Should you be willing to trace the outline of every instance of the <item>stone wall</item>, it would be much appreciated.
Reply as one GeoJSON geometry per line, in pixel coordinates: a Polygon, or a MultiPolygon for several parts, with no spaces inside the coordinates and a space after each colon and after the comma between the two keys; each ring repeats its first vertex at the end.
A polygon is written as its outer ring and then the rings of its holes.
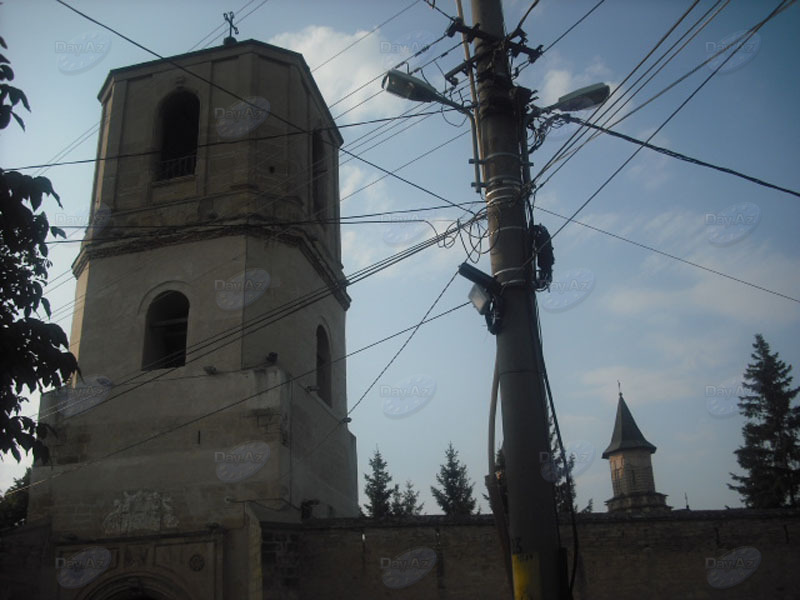
{"type": "MultiPolygon", "coordinates": [[[[263,521],[254,528],[217,532],[226,538],[225,552],[199,551],[192,544],[213,544],[214,535],[190,539],[166,539],[162,536],[105,542],[115,560],[111,568],[93,583],[94,587],[121,584],[134,563],[123,559],[132,547],[152,547],[150,566],[139,575],[165,573],[157,546],[186,550],[168,555],[182,581],[217,573],[225,580],[202,586],[203,594],[190,594],[191,598],[268,598],[272,600],[374,600],[383,598],[483,600],[510,599],[505,567],[491,515],[457,519],[429,516],[404,521],[357,519],[316,519],[297,524],[263,521]],[[250,540],[237,555],[231,536],[242,534],[250,540]],[[195,555],[207,555],[201,569],[195,555]],[[261,569],[254,563],[260,551],[261,569]]],[[[800,596],[800,511],[755,511],[736,509],[719,511],[676,511],[663,515],[624,515],[605,513],[578,515],[579,559],[574,600],[793,600],[800,596]]],[[[24,600],[42,598],[98,598],[89,587],[72,591],[56,587],[58,570],[53,568],[55,556],[73,556],[77,548],[60,541],[55,547],[48,527],[29,525],[0,535],[0,600],[24,600]]],[[[570,522],[561,522],[562,543],[568,548],[572,572],[572,538],[570,522]]]]}
{"type": "MultiPolygon", "coordinates": [[[[676,511],[663,516],[631,516],[602,513],[578,516],[579,563],[575,586],[575,600],[686,600],[724,598],[728,600],[785,600],[797,598],[800,582],[800,511],[753,511],[736,509],[721,511],[676,511]]],[[[313,599],[365,599],[392,598],[481,600],[510,597],[501,552],[490,515],[457,520],[440,517],[421,517],[405,522],[379,522],[363,519],[309,521],[293,537],[299,547],[299,578],[292,580],[289,588],[277,585],[275,561],[261,566],[270,583],[271,598],[313,599]]],[[[276,528],[262,522],[265,539],[263,557],[274,551],[276,528]]],[[[561,522],[562,539],[569,552],[572,573],[572,536],[569,521],[561,522]]]]}

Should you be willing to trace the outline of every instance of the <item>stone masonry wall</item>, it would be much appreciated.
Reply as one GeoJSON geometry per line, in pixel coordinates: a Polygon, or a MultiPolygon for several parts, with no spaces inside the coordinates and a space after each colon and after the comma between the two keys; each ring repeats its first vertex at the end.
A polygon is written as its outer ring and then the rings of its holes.
{"type": "MultiPolygon", "coordinates": [[[[575,586],[575,600],[694,600],[724,598],[728,600],[786,600],[800,598],[800,511],[754,511],[737,509],[721,511],[675,511],[664,516],[631,516],[602,513],[578,516],[579,563],[575,586]]],[[[306,522],[299,540],[300,550],[299,576],[286,596],[272,586],[272,598],[373,600],[383,598],[486,600],[510,598],[510,594],[500,550],[491,515],[455,520],[439,517],[421,517],[405,522],[377,522],[365,519],[331,520],[306,522]]],[[[562,543],[568,548],[572,573],[572,536],[569,521],[561,521],[562,543]]]]}
{"type": "MultiPolygon", "coordinates": [[[[241,583],[260,579],[262,596],[271,600],[376,600],[384,598],[423,600],[502,600],[511,598],[501,551],[491,515],[458,519],[430,516],[403,521],[356,519],[309,520],[301,524],[263,522],[248,534],[260,548],[250,548],[250,560],[236,561],[243,569],[227,569],[223,577],[241,583]],[[261,574],[258,568],[254,552],[260,552],[261,574]]],[[[735,509],[716,511],[676,511],[662,515],[624,515],[605,513],[578,515],[579,560],[575,586],[574,600],[793,600],[800,597],[800,510],[755,511],[735,509]]],[[[24,600],[42,597],[40,584],[54,585],[53,546],[48,526],[27,525],[0,535],[0,600],[24,600]]],[[[569,520],[561,520],[562,543],[569,551],[572,572],[572,535],[569,520]]],[[[259,598],[258,584],[247,594],[259,598]]]]}

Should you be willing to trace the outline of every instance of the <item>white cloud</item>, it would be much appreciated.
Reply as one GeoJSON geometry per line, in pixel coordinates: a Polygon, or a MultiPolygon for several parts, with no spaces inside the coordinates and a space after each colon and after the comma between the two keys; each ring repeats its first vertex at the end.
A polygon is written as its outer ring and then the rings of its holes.
{"type": "Polygon", "coordinates": [[[583,66],[582,70],[578,71],[572,70],[570,65],[564,62],[556,51],[549,51],[545,56],[545,72],[538,87],[540,98],[538,103],[543,106],[555,103],[560,97],[583,87],[596,83],[603,82],[608,83],[613,91],[615,85],[611,80],[612,72],[601,57],[595,56],[588,65],[583,66]]]}
{"type": "MultiPolygon", "coordinates": [[[[379,78],[340,103],[335,103],[368,81],[385,71],[385,57],[380,51],[380,43],[385,41],[378,31],[353,46],[327,64],[322,63],[365,35],[367,31],[360,30],[350,34],[339,32],[329,27],[312,25],[297,32],[282,33],[270,39],[269,43],[301,53],[312,70],[318,65],[323,65],[313,72],[313,76],[334,116],[338,115],[366,99],[381,89],[379,78]]],[[[387,94],[382,93],[348,113],[348,119],[356,120],[397,111],[398,101],[387,94]]]]}
{"type": "MultiPolygon", "coordinates": [[[[632,316],[644,316],[668,313],[674,315],[728,319],[737,324],[757,325],[770,324],[788,325],[800,321],[800,307],[794,302],[713,273],[686,265],[682,267],[688,280],[688,285],[665,287],[627,287],[615,290],[605,295],[602,300],[608,310],[619,315],[632,316]]],[[[764,248],[743,247],[739,252],[728,249],[716,249],[716,254],[698,245],[694,253],[686,255],[688,260],[737,278],[796,298],[800,296],[800,282],[792,275],[800,270],[800,260],[764,248]]]]}
{"type": "Polygon", "coordinates": [[[670,370],[661,365],[656,368],[638,368],[625,365],[610,365],[589,370],[579,374],[579,380],[585,387],[585,391],[582,395],[591,397],[609,405],[616,404],[618,393],[617,381],[621,381],[623,394],[630,408],[635,411],[635,406],[647,403],[661,403],[697,394],[697,387],[689,380],[676,377],[670,370]]]}

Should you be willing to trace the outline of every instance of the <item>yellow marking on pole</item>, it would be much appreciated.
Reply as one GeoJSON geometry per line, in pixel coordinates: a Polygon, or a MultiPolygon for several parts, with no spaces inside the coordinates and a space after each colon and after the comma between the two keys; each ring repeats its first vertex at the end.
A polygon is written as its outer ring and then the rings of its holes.
{"type": "Polygon", "coordinates": [[[539,557],[537,553],[521,553],[512,555],[512,569],[514,585],[514,600],[544,600],[542,585],[540,563],[539,557]]]}

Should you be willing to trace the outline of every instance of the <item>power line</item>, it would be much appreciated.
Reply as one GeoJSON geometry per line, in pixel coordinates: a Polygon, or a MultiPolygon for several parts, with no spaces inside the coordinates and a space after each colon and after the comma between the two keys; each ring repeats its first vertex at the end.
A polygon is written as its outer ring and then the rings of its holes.
{"type": "MultiPolygon", "coordinates": [[[[460,45],[461,41],[455,45],[449,48],[434,58],[410,71],[411,75],[423,69],[441,58],[446,56],[460,45]]],[[[356,88],[343,97],[338,100],[329,106],[333,106],[359,91],[368,85],[385,76],[385,71],[381,73],[360,86],[356,88]]],[[[335,119],[339,118],[367,102],[380,95],[384,91],[380,89],[360,102],[356,104],[344,111],[336,115],[335,119]]],[[[392,68],[399,69],[402,65],[406,64],[409,59],[422,53],[428,49],[431,43],[421,49],[413,56],[399,63],[392,68]]],[[[436,43],[445,37],[444,35],[431,44],[436,43]]]]}
{"type": "MultiPolygon", "coordinates": [[[[660,91],[641,105],[628,112],[612,124],[608,125],[612,118],[617,114],[635,97],[706,27],[713,21],[728,4],[730,0],[726,0],[677,50],[636,89],[630,93],[634,86],[638,83],[660,62],[704,19],[723,1],[719,0],[713,5],[690,26],[652,65],[633,82],[629,88],[597,117],[595,123],[607,115],[616,104],[630,92],[629,97],[607,117],[603,125],[612,127],[629,117],[662,95],[715,58],[722,50],[710,57],[692,70],[660,91]]],[[[568,141],[537,174],[536,178],[540,177],[544,172],[557,162],[564,161],[548,177],[540,186],[545,185],[576,153],[600,134],[594,133],[577,148],[568,152],[588,131],[584,130],[572,136],[568,141]]]]}
{"type": "MultiPolygon", "coordinates": [[[[86,467],[146,443],[162,436],[173,432],[242,403],[255,398],[265,393],[296,381],[313,374],[317,369],[313,369],[296,376],[290,378],[285,381],[235,401],[193,418],[187,421],[158,432],[143,439],[113,451],[93,460],[83,462],[68,471],[54,474],[42,480],[8,492],[6,498],[66,474],[71,474],[86,467]]],[[[420,326],[429,323],[454,312],[470,304],[469,302],[465,302],[390,335],[330,361],[331,364],[344,360],[392,339],[412,330],[416,331],[420,326]]]]}
{"type": "Polygon", "coordinates": [[[579,25],[599,7],[606,0],[599,0],[596,4],[577,21],[552,42],[544,48],[543,53],[547,52],[550,49],[554,46],[579,25]]]}
{"type": "MultiPolygon", "coordinates": [[[[249,320],[209,336],[186,348],[186,364],[194,362],[229,345],[238,341],[242,338],[268,326],[352,285],[400,262],[430,247],[446,240],[454,232],[446,231],[435,236],[359,270],[336,282],[333,288],[326,285],[311,291],[304,296],[289,301],[249,320]],[[214,347],[203,354],[196,353],[231,337],[232,339],[214,347]]],[[[173,367],[144,381],[138,382],[134,388],[126,390],[108,399],[109,401],[119,397],[135,389],[174,372],[177,367],[173,367]]],[[[121,381],[119,385],[131,383],[143,375],[139,370],[134,374],[129,375],[127,380],[121,381]]],[[[457,231],[463,228],[468,224],[459,224],[457,231]]]]}
{"type": "MultiPolygon", "coordinates": [[[[706,84],[738,51],[761,27],[778,13],[780,8],[785,5],[787,0],[782,0],[778,7],[771,12],[767,17],[756,26],[750,30],[749,34],[698,86],[667,118],[646,140],[648,142],[670,122],[706,84]]],[[[567,226],[571,220],[585,208],[626,165],[640,152],[643,146],[639,146],[597,189],[567,220],[550,238],[551,239],[567,226]]],[[[790,4],[797,0],[789,0],[790,4]]]]}
{"type": "MultiPolygon", "coordinates": [[[[189,49],[189,53],[202,44],[208,38],[214,36],[222,28],[222,35],[224,35],[224,30],[227,24],[223,23],[218,25],[208,34],[193,46],[189,49]]],[[[269,1],[270,0],[263,0],[261,3],[246,15],[238,19],[237,23],[239,24],[247,17],[269,1]]],[[[239,13],[256,0],[250,0],[237,10],[235,14],[239,13]]]]}
{"type": "MultiPolygon", "coordinates": [[[[209,336],[186,348],[186,364],[193,362],[226,346],[236,342],[240,339],[293,314],[319,301],[394,265],[434,245],[438,244],[467,226],[468,222],[460,225],[454,231],[448,230],[435,236],[359,270],[335,282],[332,288],[327,284],[310,292],[304,296],[290,301],[243,323],[209,336]],[[196,353],[235,335],[227,342],[212,348],[203,354],[196,355],[196,353]]],[[[147,380],[137,383],[135,389],[173,372],[177,367],[173,367],[147,380]]],[[[135,374],[121,384],[129,383],[142,376],[142,371],[135,374]]],[[[132,390],[130,389],[108,399],[114,399],[132,390]]]]}
{"type": "MultiPolygon", "coordinates": [[[[456,271],[445,285],[434,301],[430,306],[422,318],[412,329],[409,335],[400,347],[381,370],[346,414],[346,418],[350,416],[363,401],[381,378],[396,360],[398,357],[408,345],[416,334],[421,326],[428,321],[428,317],[444,294],[458,275],[458,271],[456,271]]],[[[317,445],[307,454],[300,460],[305,460],[317,451],[336,430],[340,426],[347,421],[343,419],[327,433],[317,445]]],[[[465,306],[471,303],[467,302],[459,306],[465,306]]]]}
{"type": "Polygon", "coordinates": [[[436,0],[425,0],[426,4],[432,8],[451,21],[451,22],[455,20],[452,16],[445,12],[440,8],[436,6],[436,0]]]}
{"type": "MultiPolygon", "coordinates": [[[[606,0],[599,0],[600,1],[586,13],[577,21],[546,47],[542,51],[542,55],[554,46],[588,17],[596,9],[606,0]]],[[[518,76],[522,71],[533,63],[530,58],[526,62],[515,69],[515,76],[518,76]]]]}
{"type": "MultiPolygon", "coordinates": [[[[613,238],[630,244],[688,265],[764,292],[796,302],[800,303],[800,299],[785,294],[736,277],[726,273],[689,260],[648,245],[584,222],[573,219],[570,222],[603,234],[613,238]]],[[[534,206],[535,209],[551,215],[568,221],[571,218],[540,206],[534,206]]]]}
{"type": "MultiPolygon", "coordinates": [[[[373,145],[372,148],[373,148],[380,143],[382,143],[391,138],[387,138],[385,139],[380,141],[373,145]]],[[[301,182],[301,184],[298,184],[298,186],[303,185],[308,182],[301,182]]],[[[269,157],[268,157],[263,160],[265,161],[269,160],[269,157]]],[[[74,302],[70,304],[77,304],[77,300],[74,302]]],[[[415,54],[415,56],[419,54],[420,54],[421,51],[415,54]]],[[[57,288],[58,286],[55,288],[51,288],[51,291],[57,288]]],[[[353,157],[355,157],[355,155],[350,155],[353,157]]],[[[256,197],[256,200],[259,196],[260,198],[260,195],[256,197]]],[[[437,113],[441,111],[435,111],[437,113]]],[[[386,125],[385,124],[381,126],[382,127],[386,125]]],[[[307,169],[306,172],[309,170],[311,169],[307,169]]],[[[67,304],[65,307],[61,307],[64,308],[66,308],[67,304]]],[[[252,202],[256,201],[255,200],[251,201],[252,202]]],[[[59,310],[63,310],[61,308],[59,310]]],[[[390,137],[394,137],[394,134],[393,136],[390,137]]],[[[379,126],[378,130],[380,128],[379,126]]],[[[384,172],[386,172],[385,169],[384,172]]],[[[450,200],[446,201],[449,202],[449,201],[450,200]]],[[[175,204],[174,202],[173,205],[175,204]]],[[[325,209],[320,209],[323,210],[325,209]]],[[[61,284],[58,285],[60,286],[61,284]]],[[[399,131],[398,133],[400,133],[399,131]]],[[[220,220],[219,218],[218,220],[220,220]]]]}
{"type": "MultiPolygon", "coordinates": [[[[56,310],[56,313],[63,311],[63,309],[67,308],[70,306],[76,306],[78,301],[78,299],[75,300],[75,301],[63,306],[56,310]]],[[[459,208],[463,208],[465,206],[474,203],[463,203],[458,205],[454,205],[453,203],[448,200],[447,201],[450,205],[455,206],[459,208]]],[[[65,281],[60,284],[59,285],[49,289],[48,291],[52,291],[61,285],[67,282],[65,281]]],[[[387,138],[375,144],[376,145],[379,143],[384,143],[382,142],[386,141],[391,138],[387,138]]],[[[302,185],[306,184],[304,183],[306,182],[302,182],[298,184],[298,188],[302,185]]],[[[312,216],[316,216],[316,215],[320,211],[318,211],[312,216]]],[[[193,201],[195,200],[188,200],[184,202],[188,202],[193,201]]],[[[159,207],[156,207],[152,208],[154,210],[159,207]]],[[[172,206],[177,203],[172,203],[171,206],[172,206]]],[[[397,133],[392,136],[390,137],[394,137],[397,133]]],[[[398,169],[403,167],[401,166],[402,167],[398,167],[398,169]]],[[[260,197],[260,195],[256,198],[260,197]]],[[[298,175],[302,175],[302,172],[301,174],[298,175]]],[[[253,202],[255,201],[254,199],[253,202]]],[[[84,296],[85,298],[85,293],[84,296]]]]}
{"type": "Polygon", "coordinates": [[[627,135],[605,128],[572,116],[566,114],[561,116],[566,120],[572,122],[579,123],[583,125],[625,140],[668,156],[694,164],[706,167],[739,177],[762,186],[784,192],[795,196],[800,197],[800,192],[779,186],[729,168],[720,166],[700,160],[678,152],[654,145],[627,135]]]}
{"type": "MultiPolygon", "coordinates": [[[[627,92],[627,91],[621,96],[617,96],[612,104],[605,108],[607,101],[617,94],[622,87],[655,52],[690,13],[694,8],[698,4],[699,0],[695,0],[678,19],[668,29],[657,42],[637,64],[633,68],[618,86],[612,90],[606,102],[595,109],[589,119],[600,118],[612,108],[627,92]],[[604,110],[603,114],[597,116],[601,110],[604,110]]],[[[585,131],[573,133],[561,146],[541,169],[533,179],[534,182],[555,162],[556,158],[585,134],[585,131]]]]}
{"type": "Polygon", "coordinates": [[[311,73],[313,73],[356,45],[377,31],[383,26],[387,24],[407,11],[420,2],[420,0],[415,0],[413,2],[375,27],[364,35],[353,42],[312,69],[311,68],[311,73]]]}
{"type": "MultiPolygon", "coordinates": [[[[372,83],[384,77],[386,72],[383,70],[368,81],[353,89],[328,107],[331,108],[345,100],[372,83]]],[[[408,60],[425,52],[431,47],[443,40],[448,35],[442,34],[441,36],[432,42],[422,47],[417,53],[395,65],[393,69],[399,69],[402,65],[407,64],[408,60]]],[[[366,99],[362,103],[372,99],[377,95],[381,93],[381,89],[375,94],[366,99]]],[[[337,115],[338,118],[355,108],[355,106],[337,115]]],[[[450,52],[452,48],[451,49],[446,52],[450,52]]]]}
{"type": "MultiPolygon", "coordinates": [[[[294,221],[283,221],[265,222],[264,225],[285,227],[316,224],[337,225],[413,223],[429,222],[425,219],[394,219],[390,221],[374,218],[378,217],[446,209],[453,208],[447,204],[413,209],[403,209],[356,215],[349,215],[343,216],[338,219],[317,219],[294,221]]],[[[177,224],[167,225],[122,225],[113,227],[119,229],[157,231],[203,230],[205,229],[220,230],[228,226],[227,224],[214,225],[200,223],[196,225],[177,224]]],[[[48,244],[64,244],[82,242],[76,238],[75,240],[61,240],[46,242],[48,244]]],[[[459,208],[470,205],[483,204],[482,199],[458,204],[459,208]]],[[[93,238],[94,242],[111,241],[121,241],[118,237],[111,238],[93,238]]],[[[80,225],[74,226],[62,226],[63,229],[83,229],[87,227],[80,225]]],[[[136,240],[137,236],[125,236],[122,241],[136,240]]],[[[352,193],[354,194],[371,185],[369,184],[352,193]]],[[[145,235],[137,237],[144,239],[153,237],[145,235]]]]}
{"type": "MultiPolygon", "coordinates": [[[[98,131],[102,121],[93,125],[77,138],[54,156],[49,162],[53,162],[59,158],[66,156],[74,149],[81,145],[98,131]]],[[[198,46],[206,39],[218,30],[225,27],[225,24],[220,24],[188,50],[191,51],[198,46]]],[[[239,22],[244,20],[263,6],[269,1],[263,0],[260,4],[241,18],[239,22]]],[[[70,273],[70,269],[67,269],[55,278],[55,280],[70,273]]],[[[255,0],[250,0],[240,8],[237,12],[243,10],[255,0]]],[[[33,175],[35,176],[41,175],[48,170],[44,168],[33,175]]]]}
{"type": "MultiPolygon", "coordinates": [[[[384,171],[386,174],[387,175],[392,174],[386,171],[387,170],[382,169],[376,165],[373,165],[374,167],[384,171]]],[[[350,152],[348,152],[352,157],[361,159],[357,156],[350,152]]],[[[449,201],[445,199],[443,199],[449,203],[447,204],[449,204],[453,206],[457,206],[456,205],[449,201]]],[[[291,314],[297,310],[298,309],[304,307],[298,307],[298,308],[290,312],[289,314],[291,314]]],[[[385,267],[390,265],[386,264],[388,265],[384,266],[380,269],[378,270],[382,270],[382,268],[387,268],[385,267]]],[[[117,452],[112,453],[112,455],[117,453],[120,451],[115,451],[117,452]]],[[[409,254],[405,257],[411,256],[413,254],[409,254]]],[[[421,323],[417,325],[417,329],[421,324],[423,323],[421,323]]],[[[427,314],[426,312],[426,316],[430,313],[430,309],[427,314]]],[[[283,315],[281,318],[282,318],[289,315],[283,315]]],[[[348,284],[352,284],[352,280],[351,282],[348,282],[348,284]]],[[[248,333],[251,333],[255,330],[252,330],[248,333]]],[[[196,358],[192,360],[195,360],[200,357],[196,357],[196,358]]],[[[247,335],[245,334],[244,333],[244,329],[243,331],[243,335],[247,335]]],[[[444,291],[444,289],[442,292],[443,295],[444,291]]],[[[433,307],[433,305],[431,308],[432,311],[433,307]]],[[[421,189],[425,189],[423,188],[418,188],[421,189]]],[[[438,303],[438,299],[437,297],[437,301],[438,303]]],[[[438,297],[441,297],[441,293],[440,296],[438,297]]],[[[405,347],[405,343],[404,346],[402,347],[405,347]]],[[[466,305],[466,304],[467,303],[463,304],[466,305]]],[[[405,342],[408,343],[408,342],[409,341],[405,342]]],[[[415,186],[418,187],[420,186],[415,186]]],[[[438,235],[437,238],[439,237],[438,235]]],[[[262,393],[264,392],[259,392],[262,393]]],[[[114,396],[117,397],[119,396],[114,396]]],[[[88,463],[91,464],[93,463],[88,463]]],[[[129,41],[131,41],[130,39],[129,41]]],[[[415,251],[414,253],[416,253],[415,251]]],[[[398,260],[397,262],[399,262],[398,260]]],[[[376,270],[375,272],[377,272],[376,270]]],[[[130,391],[129,389],[128,391],[130,391]]],[[[146,439],[145,441],[147,441],[146,439]]],[[[96,462],[95,460],[94,462],[96,462]]],[[[82,466],[84,466],[83,464],[82,466]]],[[[63,2],[62,3],[63,5],[63,2]]],[[[451,281],[452,283],[452,280],[451,281]]],[[[449,287],[449,284],[448,285],[449,287]]],[[[435,306],[435,303],[434,304],[435,306]]],[[[415,330],[416,332],[416,329],[415,330]]],[[[413,337],[413,334],[412,335],[413,337]]],[[[409,339],[410,341],[410,338],[409,339]]],[[[388,369],[388,366],[387,367],[388,369]]]]}
{"type": "MultiPolygon", "coordinates": [[[[267,0],[263,0],[265,1],[260,4],[254,9],[245,15],[241,20],[242,20],[257,10],[266,3],[267,0]]],[[[416,53],[411,57],[409,58],[413,58],[421,54],[427,47],[422,49],[416,53]]],[[[90,135],[95,131],[97,126],[94,127],[89,130],[88,129],[86,133],[90,135]]],[[[70,271],[68,270],[65,271],[65,272],[56,277],[56,280],[64,275],[65,275],[70,271]]],[[[363,101],[360,103],[358,104],[360,105],[372,98],[368,98],[367,100],[363,101]]],[[[399,63],[402,64],[406,63],[406,62],[410,59],[406,59],[403,63],[399,63]]],[[[243,8],[250,4],[250,2],[243,7],[241,8],[243,8]]],[[[220,27],[218,26],[219,27],[214,29],[214,31],[220,27]]],[[[399,15],[400,14],[404,11],[401,11],[402,12],[397,14],[399,15]]],[[[395,18],[393,17],[388,20],[395,18]]],[[[51,288],[51,290],[54,289],[56,288],[51,288]]],[[[341,54],[341,53],[342,52],[338,53],[341,54]]],[[[344,126],[349,126],[347,125],[346,125],[344,126]]],[[[70,6],[69,8],[71,8],[70,6]]],[[[397,16],[396,14],[395,16],[397,16]]],[[[386,22],[388,22],[387,20],[386,22]]],[[[208,37],[207,35],[206,37],[208,37]]],[[[356,106],[358,106],[357,104],[356,106]]],[[[265,160],[267,160],[266,158],[265,160]]],[[[252,3],[252,0],[251,1],[252,3]]],[[[213,31],[212,32],[213,34],[213,31]]]]}
{"type": "MultiPolygon", "coordinates": [[[[97,122],[88,129],[55,155],[49,162],[55,162],[57,157],[66,155],[74,149],[78,147],[98,131],[101,122],[97,122]]],[[[188,50],[190,52],[218,30],[225,27],[225,23],[216,27],[188,50]]],[[[268,2],[270,0],[263,0],[260,4],[240,19],[239,23],[245,19],[268,2]]],[[[241,12],[255,0],[249,0],[246,4],[241,7],[237,12],[241,12]]],[[[43,171],[36,174],[41,175],[43,171]]]]}
{"type": "MultiPolygon", "coordinates": [[[[158,154],[160,150],[128,153],[84,159],[28,165],[6,169],[8,171],[21,171],[40,168],[49,168],[57,166],[66,166],[93,163],[130,158],[134,158],[158,154]]],[[[428,111],[405,115],[403,114],[390,117],[378,118],[339,125],[317,128],[317,130],[330,130],[369,125],[379,123],[388,123],[396,121],[402,121],[421,116],[429,116],[440,114],[442,109],[428,111]]],[[[262,136],[249,137],[245,139],[217,141],[197,145],[197,149],[206,148],[212,148],[220,146],[229,146],[256,141],[265,141],[283,138],[308,133],[301,131],[294,131],[262,136]]],[[[448,112],[459,110],[451,107],[442,107],[448,112]]]]}
{"type": "MultiPolygon", "coordinates": [[[[95,24],[108,30],[141,49],[172,65],[178,69],[212,87],[226,93],[247,105],[259,110],[261,109],[246,99],[209,79],[190,70],[168,57],[164,57],[140,43],[108,26],[66,3],[65,0],[55,0],[60,4],[95,24]]],[[[307,134],[311,132],[279,115],[272,113],[277,120],[301,132],[307,134]]],[[[341,149],[341,151],[385,173],[390,172],[370,162],[351,152],[341,149]]],[[[427,193],[434,194],[428,190],[392,173],[392,176],[409,185],[427,193]]],[[[322,139],[325,144],[335,146],[332,142],[322,139]]],[[[441,200],[448,201],[441,196],[433,195],[441,200]]],[[[430,44],[424,48],[428,49],[430,44]]]]}

